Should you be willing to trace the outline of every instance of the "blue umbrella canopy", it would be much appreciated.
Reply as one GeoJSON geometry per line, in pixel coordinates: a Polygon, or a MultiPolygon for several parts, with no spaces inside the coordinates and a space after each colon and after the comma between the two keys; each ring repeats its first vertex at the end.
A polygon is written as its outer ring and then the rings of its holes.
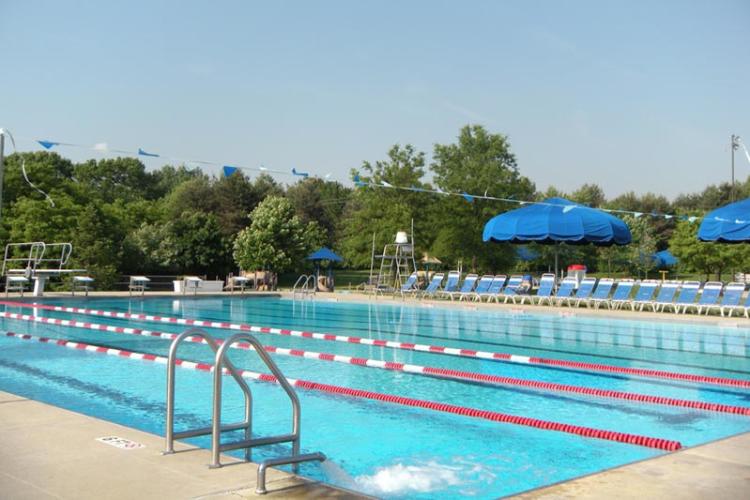
{"type": "Polygon", "coordinates": [[[716,209],[708,213],[704,218],[700,226],[698,233],[698,239],[702,241],[711,242],[737,243],[750,241],[750,198],[748,198],[716,209]]]}
{"type": "Polygon", "coordinates": [[[343,258],[339,256],[327,247],[323,247],[306,257],[306,260],[318,261],[323,260],[327,260],[333,262],[339,262],[343,261],[343,258]]]}
{"type": "Polygon", "coordinates": [[[620,219],[600,210],[584,206],[562,198],[550,198],[538,203],[530,204],[494,217],[484,226],[483,241],[519,243],[537,242],[543,244],[565,243],[570,244],[592,244],[604,246],[629,244],[632,239],[628,226],[620,219]]]}
{"type": "Polygon", "coordinates": [[[674,256],[668,250],[664,250],[654,253],[652,256],[654,263],[657,268],[670,267],[677,265],[678,259],[674,256]]]}

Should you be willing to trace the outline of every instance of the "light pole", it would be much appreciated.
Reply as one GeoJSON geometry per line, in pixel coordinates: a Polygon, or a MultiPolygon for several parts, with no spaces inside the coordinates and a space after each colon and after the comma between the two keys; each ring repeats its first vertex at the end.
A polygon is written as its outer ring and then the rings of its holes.
{"type": "Polygon", "coordinates": [[[740,137],[736,135],[732,134],[731,137],[730,150],[731,148],[731,202],[735,201],[735,168],[734,153],[739,147],[740,137]]]}

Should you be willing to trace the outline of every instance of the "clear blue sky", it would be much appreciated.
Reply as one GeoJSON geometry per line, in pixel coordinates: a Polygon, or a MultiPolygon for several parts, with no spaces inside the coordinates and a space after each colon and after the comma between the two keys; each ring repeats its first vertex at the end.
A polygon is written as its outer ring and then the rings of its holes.
{"type": "MultiPolygon", "coordinates": [[[[383,157],[393,143],[411,143],[430,154],[433,144],[453,142],[461,126],[473,122],[509,136],[522,172],[543,189],[551,184],[570,191],[584,182],[598,182],[610,197],[629,190],[676,195],[729,179],[729,135],[737,132],[750,144],[750,1],[650,1],[588,2],[468,1],[166,2],[133,0],[126,2],[79,1],[75,2],[0,0],[0,124],[22,138],[38,138],[150,150],[176,156],[283,169],[294,167],[346,180],[349,169],[383,157]]],[[[737,155],[738,179],[750,175],[750,163],[737,155]]],[[[59,149],[74,160],[92,155],[59,149]]],[[[34,149],[33,142],[22,140],[19,148],[34,149]]]]}

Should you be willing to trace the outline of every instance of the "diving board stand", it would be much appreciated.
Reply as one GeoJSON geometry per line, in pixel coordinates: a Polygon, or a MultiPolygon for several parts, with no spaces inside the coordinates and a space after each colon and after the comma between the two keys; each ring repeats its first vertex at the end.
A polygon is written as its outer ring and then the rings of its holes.
{"type": "Polygon", "coordinates": [[[65,267],[72,253],[72,243],[48,243],[37,241],[35,242],[10,243],[5,246],[2,275],[6,280],[6,294],[10,291],[16,291],[30,281],[34,282],[32,296],[37,297],[43,296],[45,287],[48,280],[54,277],[85,274],[86,269],[69,269],[65,267]]]}

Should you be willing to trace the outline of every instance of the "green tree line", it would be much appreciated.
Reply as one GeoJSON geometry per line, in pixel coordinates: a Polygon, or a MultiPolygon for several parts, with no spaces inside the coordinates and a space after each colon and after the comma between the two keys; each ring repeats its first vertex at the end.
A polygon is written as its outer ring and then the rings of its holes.
{"type": "MultiPolygon", "coordinates": [[[[167,165],[150,172],[135,158],[102,159],[75,163],[53,152],[13,153],[6,160],[0,240],[7,242],[38,241],[71,241],[74,246],[72,265],[90,270],[103,289],[111,286],[121,274],[202,274],[221,277],[240,268],[290,272],[305,269],[304,255],[324,244],[343,254],[347,267],[368,269],[374,240],[376,252],[393,239],[397,231],[414,229],[417,255],[427,253],[441,260],[447,269],[458,266],[477,272],[548,271],[554,248],[530,244],[534,260],[520,261],[515,246],[482,242],[482,227],[494,215],[519,206],[511,203],[392,189],[347,186],[318,178],[307,178],[287,186],[264,174],[249,177],[241,172],[218,178],[184,166],[167,165]],[[54,199],[54,207],[22,178],[22,162],[33,182],[54,199]]],[[[652,253],[669,248],[680,260],[680,271],[710,276],[747,268],[750,262],[749,246],[699,243],[695,236],[699,224],[651,216],[650,214],[700,215],[730,201],[730,184],[709,185],[700,193],[681,195],[672,201],[657,193],[628,193],[609,199],[596,184],[585,184],[569,194],[552,187],[541,193],[521,171],[508,137],[475,125],[463,126],[453,144],[435,144],[428,164],[425,153],[408,144],[392,146],[381,159],[368,159],[350,173],[365,182],[386,183],[398,186],[480,194],[508,199],[537,200],[558,195],[590,206],[631,210],[646,214],[640,217],[625,216],[635,241],[627,247],[560,246],[561,263],[584,263],[592,271],[643,276],[653,269],[652,253]]],[[[736,186],[737,199],[750,196],[750,179],[736,186]]]]}

